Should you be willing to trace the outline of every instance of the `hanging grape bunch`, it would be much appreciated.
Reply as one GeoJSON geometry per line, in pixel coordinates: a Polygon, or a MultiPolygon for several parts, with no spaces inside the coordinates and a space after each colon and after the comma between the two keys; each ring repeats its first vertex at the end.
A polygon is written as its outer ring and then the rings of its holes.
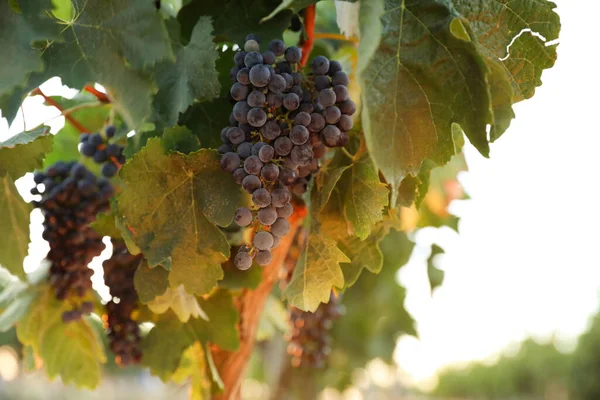
{"type": "Polygon", "coordinates": [[[108,178],[112,178],[118,171],[121,165],[125,163],[125,157],[123,154],[124,147],[116,143],[110,143],[110,140],[114,138],[116,131],[115,126],[108,126],[105,130],[103,135],[99,132],[91,134],[87,133],[80,134],[80,151],[84,156],[93,158],[95,162],[102,165],[101,174],[108,178]]]}
{"type": "Polygon", "coordinates": [[[104,278],[106,284],[109,288],[112,298],[106,305],[106,313],[103,317],[103,324],[108,333],[111,351],[116,355],[116,361],[118,365],[123,366],[140,363],[142,352],[139,346],[140,338],[140,332],[138,324],[132,319],[132,315],[137,308],[138,295],[135,290],[133,281],[135,272],[143,256],[130,254],[124,242],[112,239],[113,253],[112,257],[103,262],[104,278]]]}
{"type": "Polygon", "coordinates": [[[103,178],[99,179],[82,164],[74,162],[65,163],[59,161],[44,172],[39,172],[34,175],[36,186],[30,192],[35,195],[41,195],[41,200],[32,202],[35,207],[41,209],[45,219],[44,223],[43,238],[50,244],[50,250],[46,258],[50,262],[49,279],[58,300],[73,299],[74,308],[63,313],[62,317],[65,322],[77,320],[84,314],[90,314],[94,305],[90,302],[80,302],[77,298],[82,299],[92,287],[91,277],[94,273],[88,266],[89,262],[105,248],[101,237],[88,226],[94,221],[97,213],[109,211],[109,198],[115,193],[109,181],[103,178]]]}
{"type": "Polygon", "coordinates": [[[293,367],[298,367],[305,366],[315,368],[321,368],[325,366],[329,354],[331,350],[331,342],[332,340],[330,331],[333,325],[333,321],[343,315],[343,307],[340,303],[340,297],[331,292],[329,303],[322,303],[314,313],[303,311],[294,307],[290,311],[290,321],[292,328],[288,338],[288,346],[287,350],[291,357],[291,363],[293,367]]]}
{"type": "Polygon", "coordinates": [[[221,135],[224,144],[219,148],[222,169],[233,174],[234,180],[252,195],[253,208],[238,208],[233,219],[241,227],[253,226],[257,228],[252,243],[241,246],[234,260],[235,266],[243,271],[249,269],[253,261],[262,266],[268,265],[272,258],[271,251],[291,228],[287,220],[293,212],[292,193],[300,195],[306,191],[309,178],[319,169],[319,160],[325,155],[326,147],[344,146],[348,141],[348,132],[352,127],[352,115],[356,110],[355,104],[349,99],[347,87],[349,80],[340,63],[321,56],[315,57],[311,65],[312,72],[305,75],[300,70],[301,50],[294,46],[286,47],[282,40],[273,40],[269,45],[269,49],[261,54],[258,36],[248,34],[243,50],[238,51],[234,57],[235,66],[231,70],[231,76],[234,81],[230,91],[231,97],[236,101],[230,118],[231,126],[223,129],[221,135]]]}

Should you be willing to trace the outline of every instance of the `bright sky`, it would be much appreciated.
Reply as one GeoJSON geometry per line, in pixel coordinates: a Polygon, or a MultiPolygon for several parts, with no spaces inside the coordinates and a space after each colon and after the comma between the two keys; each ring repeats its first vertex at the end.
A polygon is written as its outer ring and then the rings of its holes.
{"type": "MultiPolygon", "coordinates": [[[[543,85],[533,98],[515,107],[517,117],[506,134],[492,146],[491,159],[484,159],[470,146],[465,149],[470,171],[459,178],[472,199],[452,205],[453,211],[461,217],[460,234],[447,231],[428,230],[418,233],[414,256],[400,274],[400,280],[408,289],[407,307],[417,321],[420,339],[401,338],[395,356],[398,363],[414,381],[426,387],[439,368],[450,364],[493,357],[507,347],[531,335],[545,340],[554,336],[568,347],[586,327],[588,320],[599,304],[600,262],[596,252],[600,245],[599,167],[597,163],[600,146],[600,127],[596,120],[600,113],[597,45],[592,40],[600,3],[589,0],[556,0],[563,25],[558,51],[559,58],[554,68],[543,75],[543,85]],[[447,272],[444,283],[431,298],[424,263],[433,240],[446,250],[438,265],[447,272]]],[[[57,111],[43,106],[39,97],[27,99],[25,110],[28,129],[57,115],[57,111]]],[[[0,120],[0,140],[23,129],[22,119],[18,118],[9,131],[6,120],[0,120]]],[[[42,87],[47,94],[66,93],[55,78],[42,87]]],[[[38,246],[38,250],[25,264],[29,268],[37,264],[46,251],[38,246]]],[[[54,132],[65,122],[61,116],[51,122],[54,132]]],[[[39,232],[33,235],[39,244],[39,232]]]]}

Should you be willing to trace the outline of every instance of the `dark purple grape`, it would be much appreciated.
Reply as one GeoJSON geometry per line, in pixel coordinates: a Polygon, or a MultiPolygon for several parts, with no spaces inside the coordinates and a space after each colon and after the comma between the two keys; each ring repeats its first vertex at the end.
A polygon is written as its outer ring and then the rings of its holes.
{"type": "Polygon", "coordinates": [[[244,67],[237,72],[236,78],[238,82],[246,85],[250,83],[249,76],[249,68],[244,67]]]}
{"type": "Polygon", "coordinates": [[[349,84],[349,80],[348,75],[344,72],[342,71],[338,71],[332,75],[332,82],[333,86],[339,85],[348,86],[349,84]]]}
{"type": "Polygon", "coordinates": [[[330,67],[330,63],[328,59],[325,57],[320,55],[318,56],[317,56],[312,60],[311,67],[315,75],[326,75],[328,72],[330,67]]]}
{"type": "Polygon", "coordinates": [[[242,186],[248,193],[252,193],[256,190],[262,187],[262,184],[260,180],[257,176],[253,175],[247,175],[242,181],[242,186]]]}
{"type": "Polygon", "coordinates": [[[243,180],[247,175],[247,174],[243,168],[237,168],[233,173],[233,177],[235,182],[240,185],[242,184],[243,180]]]}
{"type": "Polygon", "coordinates": [[[286,81],[282,75],[276,74],[271,78],[271,79],[268,85],[268,88],[271,92],[276,93],[282,93],[286,88],[286,81]]]}
{"type": "Polygon", "coordinates": [[[251,69],[252,67],[263,64],[263,58],[261,54],[255,51],[253,51],[247,53],[244,58],[244,64],[246,67],[251,69]]]}
{"type": "Polygon", "coordinates": [[[237,148],[237,153],[240,157],[242,159],[248,158],[251,154],[252,148],[253,147],[252,143],[248,142],[242,142],[237,148]]]}
{"type": "Polygon", "coordinates": [[[280,74],[286,73],[290,74],[293,72],[290,64],[286,61],[281,61],[276,64],[276,72],[280,74]]]}
{"type": "Polygon", "coordinates": [[[244,162],[244,169],[248,174],[253,175],[259,175],[260,171],[263,166],[263,164],[261,160],[260,160],[258,156],[251,155],[251,156],[247,158],[244,162]]]}
{"type": "Polygon", "coordinates": [[[307,145],[302,145],[300,146],[294,146],[290,154],[290,158],[292,161],[300,166],[304,166],[309,164],[314,155],[311,148],[307,145]]]}
{"type": "Polygon", "coordinates": [[[266,123],[267,119],[267,115],[263,109],[259,108],[253,108],[248,112],[247,119],[248,123],[252,126],[257,128],[261,127],[266,123]]]}
{"type": "Polygon", "coordinates": [[[309,115],[314,111],[314,107],[312,103],[304,102],[300,105],[299,109],[301,112],[305,112],[309,114],[309,115]]]}
{"type": "Polygon", "coordinates": [[[239,157],[236,153],[230,152],[229,153],[225,153],[221,158],[221,167],[224,171],[228,172],[232,172],[239,167],[241,161],[239,157]]]}
{"type": "Polygon", "coordinates": [[[335,85],[333,89],[336,95],[336,102],[341,102],[345,101],[349,99],[349,93],[347,87],[346,87],[342,85],[335,85]]]}
{"type": "Polygon", "coordinates": [[[281,93],[273,93],[271,92],[267,94],[267,103],[272,107],[278,108],[282,106],[283,104],[284,95],[281,93]]]}
{"type": "Polygon", "coordinates": [[[241,68],[244,67],[245,63],[244,64],[244,59],[247,53],[245,51],[241,50],[241,51],[236,52],[234,56],[234,62],[237,66],[241,68]]]}
{"type": "Polygon", "coordinates": [[[273,190],[271,196],[271,202],[274,207],[282,207],[289,203],[291,199],[291,196],[288,190],[283,188],[273,190]]]}
{"type": "Polygon", "coordinates": [[[277,138],[274,143],[274,147],[275,151],[278,156],[284,156],[288,155],[291,151],[293,147],[293,143],[292,142],[288,137],[282,136],[278,138],[277,138]]]}
{"type": "Polygon", "coordinates": [[[97,150],[93,157],[94,161],[97,163],[101,164],[107,161],[108,159],[108,155],[106,151],[107,150],[97,150]]]}
{"type": "Polygon", "coordinates": [[[240,67],[236,66],[235,66],[230,69],[229,74],[230,78],[232,82],[236,82],[237,78],[237,75],[240,70],[240,67]]]}
{"type": "Polygon", "coordinates": [[[265,139],[272,140],[276,139],[281,134],[281,130],[279,124],[275,121],[267,121],[265,125],[260,129],[260,131],[262,135],[265,139]]]}
{"type": "Polygon", "coordinates": [[[237,101],[245,100],[248,95],[249,91],[249,90],[248,86],[239,82],[235,82],[232,86],[230,90],[230,93],[233,99],[237,101]]]}
{"type": "Polygon", "coordinates": [[[270,229],[271,234],[278,237],[282,237],[286,235],[290,229],[290,225],[288,221],[284,218],[279,217],[271,226],[271,231],[270,229]]]}
{"type": "Polygon", "coordinates": [[[105,150],[108,157],[115,157],[119,156],[122,152],[123,148],[119,145],[115,143],[112,143],[107,145],[105,150]]]}
{"type": "Polygon", "coordinates": [[[299,72],[293,72],[291,75],[293,79],[293,85],[301,85],[303,78],[302,74],[299,72]]]}
{"type": "Polygon", "coordinates": [[[341,115],[340,119],[338,123],[338,127],[343,131],[348,131],[352,129],[353,125],[353,121],[351,117],[347,115],[341,115]]]}
{"type": "Polygon", "coordinates": [[[304,95],[304,93],[303,89],[299,86],[292,86],[289,91],[291,93],[293,93],[297,95],[299,99],[302,99],[304,95]]]}
{"type": "Polygon", "coordinates": [[[267,207],[259,210],[257,214],[258,220],[261,224],[265,226],[269,226],[275,222],[277,218],[278,217],[277,212],[273,207],[267,207]]]}
{"type": "Polygon", "coordinates": [[[308,127],[309,131],[317,133],[319,132],[325,127],[326,123],[325,119],[321,114],[317,113],[312,113],[311,116],[311,121],[308,127]]]}
{"type": "Polygon", "coordinates": [[[286,84],[285,87],[286,89],[292,87],[294,83],[293,77],[290,73],[284,72],[282,72],[281,75],[284,79],[286,84]]]}
{"type": "Polygon", "coordinates": [[[269,163],[273,158],[275,154],[275,151],[273,147],[269,145],[266,145],[260,148],[258,156],[263,163],[269,163]]]}
{"type": "Polygon", "coordinates": [[[349,136],[346,132],[342,132],[340,136],[340,138],[338,144],[339,147],[343,147],[347,145],[349,141],[349,136]]]}
{"type": "Polygon", "coordinates": [[[298,168],[298,178],[304,178],[310,175],[312,171],[311,170],[311,165],[307,165],[298,168]]]}
{"type": "Polygon", "coordinates": [[[337,145],[341,134],[340,129],[333,125],[329,125],[324,128],[322,132],[323,140],[327,146],[332,147],[338,146],[337,145]]]}
{"type": "Polygon", "coordinates": [[[279,174],[279,168],[276,164],[270,163],[266,165],[261,169],[261,176],[265,181],[269,182],[273,182],[277,181],[279,174]]]}
{"type": "Polygon", "coordinates": [[[267,250],[262,250],[258,251],[255,257],[255,259],[256,263],[260,266],[265,266],[269,265],[272,260],[272,255],[271,251],[267,250]]]}
{"type": "Polygon", "coordinates": [[[242,270],[248,270],[252,265],[252,258],[248,253],[244,252],[238,252],[234,259],[234,264],[237,269],[242,270]]]}
{"type": "Polygon", "coordinates": [[[329,76],[333,76],[336,72],[342,71],[342,66],[340,62],[339,61],[331,60],[330,63],[328,73],[329,76]]]}
{"type": "Polygon", "coordinates": [[[97,150],[97,146],[91,143],[87,142],[88,143],[83,143],[81,146],[80,152],[85,156],[89,157],[93,157],[97,150]]]}
{"type": "Polygon", "coordinates": [[[259,35],[252,33],[248,33],[250,34],[247,34],[244,40],[246,41],[253,40],[260,44],[261,40],[259,35]]]}
{"type": "MultiPolygon", "coordinates": [[[[259,154],[260,148],[261,148],[267,144],[263,142],[258,142],[254,144],[252,148],[252,155],[258,156],[259,154]]],[[[262,129],[261,130],[262,132],[262,129]]]]}
{"type": "Polygon", "coordinates": [[[285,50],[285,44],[282,40],[276,39],[277,40],[272,40],[269,44],[269,50],[273,52],[276,56],[280,56],[284,54],[285,50]]]}
{"type": "Polygon", "coordinates": [[[230,142],[235,145],[238,145],[245,141],[246,137],[245,133],[241,128],[237,127],[231,127],[227,132],[227,136],[230,142]]]}
{"type": "MultiPolygon", "coordinates": [[[[308,140],[310,134],[308,130],[305,126],[301,125],[295,125],[292,129],[289,135],[289,137],[293,144],[297,145],[301,145],[305,144],[308,140]]],[[[306,114],[309,118],[311,117],[307,115],[309,114],[303,113],[306,114]]]]}
{"type": "Polygon", "coordinates": [[[253,127],[247,123],[241,123],[237,124],[239,128],[243,130],[248,141],[250,139],[250,135],[253,129],[253,127]]]}
{"type": "Polygon", "coordinates": [[[253,90],[248,96],[247,99],[248,105],[251,107],[263,107],[266,101],[266,97],[265,96],[261,91],[257,90],[253,90]]]}
{"type": "Polygon", "coordinates": [[[255,51],[259,51],[260,49],[259,43],[256,41],[252,39],[249,40],[247,39],[244,45],[244,50],[248,52],[255,51]]]}
{"type": "Polygon", "coordinates": [[[330,87],[330,79],[328,76],[322,75],[317,75],[319,76],[315,76],[314,80],[315,88],[320,91],[326,89],[330,87]]]}
{"type": "Polygon", "coordinates": [[[252,212],[247,208],[243,207],[242,208],[238,208],[235,212],[234,217],[234,222],[238,225],[242,227],[246,227],[247,226],[252,222],[253,218],[252,212]]]}
{"type": "Polygon", "coordinates": [[[273,237],[270,232],[263,231],[259,231],[261,232],[257,232],[254,238],[253,243],[255,247],[259,250],[269,250],[273,244],[273,237]]]}
{"type": "Polygon", "coordinates": [[[101,146],[99,145],[104,144],[104,139],[100,133],[95,133],[90,135],[88,142],[96,146],[101,146]]]}
{"type": "Polygon", "coordinates": [[[305,178],[300,178],[296,180],[296,181],[292,186],[292,190],[296,195],[300,196],[307,192],[308,186],[308,180],[305,178]]]}
{"type": "Polygon", "coordinates": [[[284,96],[283,101],[283,105],[287,110],[291,111],[295,110],[299,107],[300,103],[300,99],[298,95],[294,93],[289,93],[284,96]]]}
{"type": "Polygon", "coordinates": [[[324,115],[325,119],[328,124],[336,124],[340,119],[342,114],[339,108],[335,106],[330,106],[325,110],[324,115]]]}
{"type": "Polygon", "coordinates": [[[288,186],[292,184],[297,178],[297,174],[295,171],[288,168],[281,168],[279,176],[279,182],[284,185],[288,186]]]}
{"type": "Polygon", "coordinates": [[[118,166],[111,162],[104,163],[101,169],[101,174],[106,177],[109,178],[113,177],[118,171],[118,166]]]}
{"type": "Polygon", "coordinates": [[[262,53],[263,59],[264,64],[273,64],[276,62],[276,58],[275,54],[271,51],[270,50],[262,53]]]}
{"type": "Polygon", "coordinates": [[[336,101],[336,94],[333,89],[329,88],[326,89],[322,90],[321,90],[318,97],[319,102],[325,107],[328,107],[334,105],[336,101]]]}
{"type": "Polygon", "coordinates": [[[247,115],[250,110],[250,107],[246,101],[238,101],[234,106],[232,112],[233,116],[235,120],[241,123],[247,123],[247,115]]]}
{"type": "Polygon", "coordinates": [[[295,115],[294,122],[297,125],[307,126],[309,125],[311,121],[311,117],[309,113],[302,111],[295,115]]]}
{"type": "Polygon", "coordinates": [[[289,46],[285,51],[284,55],[286,60],[290,63],[295,64],[293,63],[298,63],[301,61],[302,57],[302,53],[301,49],[295,46],[289,46]]]}
{"type": "Polygon", "coordinates": [[[316,145],[313,145],[313,153],[315,158],[323,158],[326,152],[326,148],[324,144],[322,143],[320,143],[316,145]]]}
{"type": "Polygon", "coordinates": [[[339,104],[339,108],[342,114],[349,115],[353,115],[356,111],[356,104],[351,100],[346,100],[339,104]]]}
{"type": "Polygon", "coordinates": [[[255,206],[262,208],[269,206],[271,203],[271,195],[267,189],[263,188],[260,188],[255,190],[252,194],[252,200],[255,206]]]}
{"type": "Polygon", "coordinates": [[[259,64],[252,67],[249,74],[250,82],[256,87],[263,87],[267,86],[271,78],[271,74],[270,70],[265,64],[259,64]]]}
{"type": "Polygon", "coordinates": [[[276,210],[278,217],[281,217],[286,219],[290,217],[292,214],[294,210],[292,204],[289,202],[278,208],[276,208],[276,210]]]}
{"type": "Polygon", "coordinates": [[[218,149],[218,153],[222,155],[223,154],[230,152],[233,152],[233,149],[231,145],[227,144],[222,144],[218,149]]]}

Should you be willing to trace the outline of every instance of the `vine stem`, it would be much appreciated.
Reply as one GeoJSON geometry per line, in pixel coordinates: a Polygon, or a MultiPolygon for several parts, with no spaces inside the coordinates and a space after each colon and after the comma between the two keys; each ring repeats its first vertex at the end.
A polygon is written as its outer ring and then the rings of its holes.
{"type": "Polygon", "coordinates": [[[329,33],[314,33],[313,36],[314,39],[329,39],[341,41],[345,41],[354,43],[358,43],[359,39],[356,37],[347,37],[341,34],[329,33]]]}
{"type": "Polygon", "coordinates": [[[302,58],[300,62],[300,66],[305,66],[313,47],[314,37],[315,22],[316,12],[316,5],[307,6],[304,12],[304,23],[306,34],[306,38],[301,41],[302,51],[302,58]]]}
{"type": "Polygon", "coordinates": [[[54,107],[61,112],[70,123],[81,133],[89,132],[89,130],[87,129],[69,113],[65,113],[65,109],[59,104],[50,97],[44,94],[39,87],[32,91],[31,95],[40,95],[44,98],[45,102],[54,107]]]}
{"type": "Polygon", "coordinates": [[[240,321],[238,326],[241,344],[239,349],[235,352],[213,349],[212,353],[215,363],[225,387],[224,392],[214,397],[215,400],[239,400],[241,396],[241,386],[256,339],[258,324],[267,299],[278,279],[280,270],[294,239],[297,230],[308,212],[306,206],[295,204],[295,211],[289,220],[290,224],[290,230],[286,236],[282,238],[279,245],[273,252],[273,261],[263,269],[261,282],[257,288],[253,290],[245,289],[239,298],[236,305],[240,314],[240,321]]]}
{"type": "Polygon", "coordinates": [[[106,94],[99,91],[93,87],[89,85],[84,86],[84,91],[86,91],[94,95],[100,102],[105,103],[110,103],[110,100],[106,94]]]}

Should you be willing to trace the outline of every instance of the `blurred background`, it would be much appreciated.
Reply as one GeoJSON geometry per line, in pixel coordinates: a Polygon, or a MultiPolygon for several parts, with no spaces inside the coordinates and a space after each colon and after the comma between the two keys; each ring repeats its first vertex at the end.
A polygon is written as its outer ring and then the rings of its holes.
{"type": "MultiPolygon", "coordinates": [[[[353,348],[371,340],[360,364],[333,345],[331,365],[323,374],[331,386],[315,396],[324,399],[600,399],[600,262],[597,251],[600,240],[600,189],[596,183],[600,128],[595,120],[598,113],[600,85],[597,68],[600,57],[591,44],[600,2],[556,0],[562,25],[557,64],[542,76],[543,83],[532,100],[515,105],[516,118],[505,135],[492,146],[490,159],[485,159],[467,142],[463,149],[464,157],[450,167],[459,171],[457,183],[442,172],[437,175],[442,200],[430,196],[426,212],[443,221],[421,230],[418,222],[411,221],[411,210],[404,210],[408,235],[410,260],[389,251],[395,265],[389,267],[403,307],[388,310],[391,323],[366,315],[379,312],[381,304],[368,302],[375,308],[359,310],[363,319],[362,324],[396,324],[388,335],[364,335],[364,326],[347,323],[333,329],[343,330],[342,347],[353,348]],[[432,293],[429,267],[443,271],[443,284],[432,293]],[[446,251],[430,260],[431,244],[437,244],[446,251]],[[375,342],[391,337],[391,343],[375,342]],[[344,364],[343,374],[335,369],[344,364]]],[[[0,399],[187,399],[187,384],[165,384],[142,369],[121,370],[108,364],[103,385],[94,393],[63,386],[58,380],[49,384],[44,374],[36,369],[36,360],[23,355],[13,330],[0,335],[0,399]]],[[[285,366],[269,355],[285,345],[281,334],[266,334],[272,340],[259,345],[243,391],[245,399],[275,399],[276,387],[286,380],[285,366]],[[271,377],[275,369],[279,380],[271,377]]],[[[44,122],[56,134],[66,122],[56,109],[46,106],[40,95],[27,98],[17,119],[9,126],[5,118],[0,121],[0,140],[44,122]]],[[[335,54],[350,71],[353,66],[354,43],[325,38],[318,39],[314,50],[335,54]]],[[[41,216],[34,211],[32,218],[32,243],[25,267],[29,272],[37,267],[47,251],[40,232],[41,216]]],[[[319,2],[317,32],[337,32],[334,1],[319,2]]],[[[375,288],[366,277],[345,302],[347,313],[352,314],[351,304],[367,299],[375,288]]],[[[74,96],[56,77],[41,86],[46,95],[74,96]]],[[[96,290],[104,297],[108,296],[101,274],[102,255],[94,261],[96,290]]],[[[31,177],[26,175],[17,185],[26,199],[31,177]]],[[[302,375],[295,374],[291,386],[303,384],[302,375]]]]}

